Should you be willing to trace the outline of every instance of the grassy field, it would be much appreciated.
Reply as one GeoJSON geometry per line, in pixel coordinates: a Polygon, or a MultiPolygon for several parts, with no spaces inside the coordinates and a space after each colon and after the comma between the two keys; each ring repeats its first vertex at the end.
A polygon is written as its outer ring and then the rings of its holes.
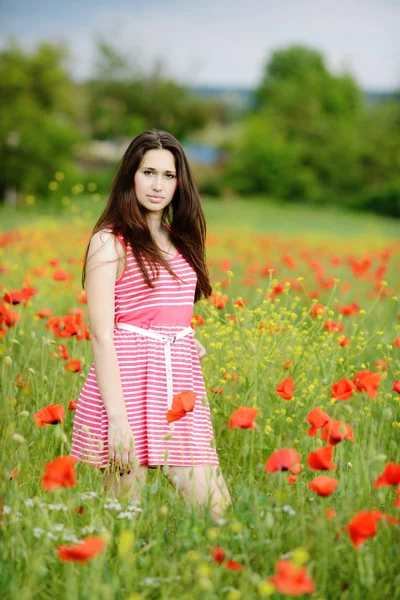
{"type": "Polygon", "coordinates": [[[400,394],[395,382],[400,379],[399,241],[397,221],[380,217],[255,200],[204,202],[208,226],[207,254],[214,293],[194,306],[194,325],[207,352],[201,363],[211,409],[217,453],[234,504],[224,517],[215,524],[207,511],[184,502],[158,470],[150,471],[139,507],[127,499],[117,502],[105,497],[97,469],[79,463],[60,485],[48,490],[42,483],[47,464],[70,451],[74,406],[92,361],[90,342],[83,336],[59,336],[48,324],[50,315],[60,317],[83,310],[83,322],[87,324],[87,308],[80,284],[83,252],[93,225],[101,211],[101,198],[78,196],[50,209],[37,204],[1,211],[0,266],[2,336],[0,340],[1,380],[0,434],[2,594],[6,599],[97,599],[118,600],[223,598],[229,600],[306,596],[317,600],[400,599],[400,394]],[[95,538],[86,563],[68,559],[57,550],[60,546],[81,544],[87,538],[95,538]],[[33,415],[52,403],[62,406],[66,414],[59,422],[38,427],[33,415]],[[33,287],[25,302],[11,303],[10,293],[33,287]],[[70,360],[79,361],[82,371],[72,372],[65,368],[70,360]],[[244,407],[253,409],[251,418],[243,419],[244,407]],[[57,270],[68,274],[65,278],[54,277],[57,270]],[[311,436],[310,424],[318,429],[311,436]],[[68,357],[60,351],[65,344],[68,357]]]}
{"type": "MultiPolygon", "coordinates": [[[[327,206],[317,207],[310,205],[299,205],[253,197],[249,199],[215,200],[204,197],[203,204],[208,224],[211,229],[215,226],[219,231],[240,227],[250,231],[259,231],[271,234],[276,233],[283,235],[305,235],[311,233],[319,239],[327,235],[339,237],[366,236],[372,241],[376,239],[380,242],[389,239],[400,239],[398,220],[369,213],[360,213],[327,206]]],[[[32,205],[20,204],[16,210],[7,206],[1,209],[1,230],[6,230],[35,221],[40,217],[60,219],[60,224],[74,216],[78,215],[86,221],[89,228],[101,214],[103,203],[102,199],[93,193],[91,196],[83,195],[68,199],[67,204],[61,200],[50,203],[38,202],[32,205]]]]}

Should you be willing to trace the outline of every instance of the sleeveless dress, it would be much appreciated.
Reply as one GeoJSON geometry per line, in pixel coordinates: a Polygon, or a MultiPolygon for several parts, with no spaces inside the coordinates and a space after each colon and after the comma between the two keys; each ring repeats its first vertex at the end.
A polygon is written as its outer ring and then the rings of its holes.
{"type": "MultiPolygon", "coordinates": [[[[129,330],[115,328],[113,336],[120,372],[122,387],[128,419],[133,435],[138,464],[154,468],[158,465],[182,466],[219,465],[209,405],[199,358],[192,334],[179,338],[171,345],[171,356],[173,395],[189,390],[195,392],[196,398],[193,410],[174,422],[173,433],[166,418],[167,407],[167,386],[165,360],[163,344],[159,341],[129,330]]],[[[175,273],[183,279],[184,283],[175,280],[161,264],[158,278],[154,280],[148,263],[145,259],[146,267],[155,287],[151,289],[146,283],[129,246],[127,253],[127,267],[116,282],[114,299],[115,323],[128,323],[166,335],[172,336],[184,328],[190,326],[193,312],[197,274],[179,251],[169,262],[175,273]]],[[[73,425],[71,455],[80,462],[106,468],[108,464],[108,417],[97,385],[94,362],[92,362],[88,375],[80,392],[75,412],[73,425]]],[[[118,235],[121,244],[125,246],[122,236],[118,235]]]]}

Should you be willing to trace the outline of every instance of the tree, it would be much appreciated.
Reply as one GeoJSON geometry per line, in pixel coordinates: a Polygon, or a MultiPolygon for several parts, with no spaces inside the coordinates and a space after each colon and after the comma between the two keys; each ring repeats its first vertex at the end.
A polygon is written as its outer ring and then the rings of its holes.
{"type": "Polygon", "coordinates": [[[146,129],[154,128],[165,129],[180,139],[184,139],[190,132],[200,129],[210,120],[214,119],[219,113],[219,106],[214,102],[208,102],[193,96],[187,88],[178,84],[164,74],[165,66],[162,61],[158,61],[150,73],[141,71],[134,58],[126,52],[122,53],[102,38],[98,38],[96,64],[95,72],[85,85],[88,95],[88,114],[93,137],[104,139],[112,137],[133,137],[146,129]]]}
{"type": "Polygon", "coordinates": [[[0,160],[3,167],[0,174],[0,196],[15,200],[16,192],[47,193],[49,180],[53,178],[55,171],[71,168],[72,150],[74,146],[82,137],[79,131],[79,105],[75,86],[68,75],[64,64],[68,57],[67,47],[60,45],[55,45],[45,42],[41,43],[32,54],[24,53],[15,40],[11,39],[6,47],[0,54],[0,160]]]}
{"type": "MultiPolygon", "coordinates": [[[[363,171],[361,163],[362,141],[360,123],[363,113],[362,95],[353,79],[347,74],[339,76],[332,75],[327,69],[322,55],[317,51],[297,45],[273,53],[270,62],[266,65],[263,78],[255,93],[255,104],[249,113],[258,118],[260,136],[266,128],[263,123],[273,125],[273,134],[267,133],[267,138],[262,141],[253,136],[253,146],[264,149],[266,170],[276,169],[276,153],[279,148],[281,170],[279,175],[287,179],[284,185],[278,177],[274,186],[271,180],[265,191],[282,197],[304,199],[322,197],[325,191],[350,192],[359,189],[363,179],[363,171]],[[283,168],[286,159],[290,168],[283,168]],[[276,139],[282,141],[276,146],[276,139]]],[[[246,157],[234,153],[236,168],[240,170],[240,163],[246,162],[246,157]]],[[[254,122],[244,134],[244,139],[251,139],[254,122]]],[[[247,153],[253,153],[249,144],[247,153]]]]}

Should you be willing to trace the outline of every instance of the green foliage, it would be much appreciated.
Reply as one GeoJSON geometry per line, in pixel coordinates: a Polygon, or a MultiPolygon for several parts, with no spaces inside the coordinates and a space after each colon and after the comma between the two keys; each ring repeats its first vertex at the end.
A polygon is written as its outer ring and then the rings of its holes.
{"type": "MultiPolygon", "coordinates": [[[[69,403],[77,400],[94,358],[89,340],[71,334],[63,337],[36,313],[50,307],[53,318],[80,313],[88,326],[88,306],[81,302],[81,261],[95,216],[76,197],[62,215],[40,220],[33,214],[17,236],[10,236],[2,258],[4,291],[17,290],[29,280],[33,294],[27,303],[5,304],[4,311],[21,317],[13,327],[6,327],[0,342],[1,385],[0,398],[2,577],[3,598],[24,600],[32,598],[126,599],[239,600],[294,598],[277,592],[268,581],[281,558],[303,566],[315,584],[315,593],[302,598],[357,600],[397,599],[399,586],[399,525],[381,522],[360,548],[352,546],[347,525],[360,511],[376,509],[397,518],[395,486],[377,489],[373,484],[390,461],[399,461],[400,397],[392,388],[400,372],[399,348],[392,342],[399,335],[398,300],[394,295],[399,254],[394,246],[395,222],[369,215],[344,216],[337,211],[315,211],[306,206],[232,203],[228,210],[219,203],[210,203],[206,218],[213,236],[208,251],[212,286],[228,298],[223,309],[204,299],[195,306],[195,313],[204,319],[195,336],[207,349],[202,365],[221,470],[233,505],[216,521],[211,521],[205,486],[190,486],[198,478],[193,470],[188,477],[186,492],[169,467],[170,484],[164,476],[166,469],[150,469],[143,489],[133,477],[107,489],[103,475],[93,466],[81,463],[74,466],[75,477],[58,481],[65,486],[44,490],[43,479],[48,462],[71,453],[73,422],[78,416],[69,403]],[[318,405],[333,419],[347,423],[354,430],[354,441],[344,440],[334,447],[334,469],[325,473],[340,482],[332,496],[320,498],[309,489],[309,483],[321,473],[309,467],[307,455],[325,445],[320,430],[314,438],[308,435],[307,413],[318,405]],[[346,402],[332,398],[332,384],[343,377],[350,378],[365,368],[383,374],[375,397],[356,390],[346,402]],[[266,463],[273,451],[287,447],[299,451],[302,468],[295,484],[288,484],[288,472],[265,473],[266,463]],[[93,536],[102,536],[106,547],[87,564],[63,561],[58,549],[93,536]],[[35,425],[35,413],[52,403],[62,405],[65,414],[58,424],[35,425]],[[238,407],[256,408],[254,428],[229,428],[230,419],[238,407]],[[277,384],[292,375],[296,392],[290,401],[277,395],[277,384]],[[331,318],[342,324],[350,342],[340,347],[338,332],[327,331],[323,324],[331,318]],[[372,260],[366,276],[356,276],[348,257],[362,264],[366,247],[372,260]],[[384,261],[388,286],[377,287],[373,273],[384,261]],[[323,281],[334,276],[334,285],[328,290],[316,276],[316,266],[326,271],[323,281]],[[356,301],[363,310],[344,316],[341,305],[356,301]],[[327,309],[323,316],[310,317],[310,309],[318,300],[327,309]],[[65,367],[70,359],[81,361],[82,373],[70,373],[65,367]],[[60,268],[68,273],[67,281],[54,281],[52,273],[60,268]],[[215,548],[222,548],[230,562],[217,563],[215,548]],[[291,269],[283,256],[288,252],[297,265],[291,269]],[[271,266],[277,267],[277,280],[265,272],[271,266]],[[326,508],[335,510],[335,518],[327,518],[326,508]],[[232,270],[223,269],[222,261],[232,264],[232,270]],[[239,308],[235,301],[239,298],[247,302],[239,308]],[[281,283],[281,292],[271,297],[281,283]],[[62,343],[68,355],[60,352],[62,343]]],[[[0,223],[4,227],[4,212],[1,208],[0,223]]]]}
{"type": "Polygon", "coordinates": [[[263,115],[255,115],[248,118],[245,130],[239,141],[232,150],[231,158],[225,175],[227,184],[242,194],[254,194],[265,193],[269,195],[291,200],[314,197],[317,192],[316,183],[311,170],[301,164],[301,146],[295,143],[289,144],[287,138],[274,121],[263,115]]]}
{"type": "Polygon", "coordinates": [[[124,56],[103,39],[97,45],[97,69],[94,77],[86,83],[85,88],[88,98],[88,116],[93,137],[100,139],[106,139],[112,137],[134,137],[146,129],[155,128],[169,131],[179,139],[184,139],[190,132],[201,128],[218,113],[218,104],[210,101],[200,100],[192,95],[186,88],[176,83],[162,74],[160,64],[156,65],[152,73],[146,74],[141,72],[130,56],[124,56]]]}
{"type": "Polygon", "coordinates": [[[226,170],[225,179],[237,193],[262,193],[286,199],[326,202],[331,198],[339,198],[339,202],[375,210],[377,194],[385,195],[385,201],[380,203],[380,212],[400,216],[396,199],[396,179],[400,163],[400,98],[390,100],[377,106],[368,107],[363,104],[361,92],[350,75],[333,76],[328,70],[320,53],[299,45],[274,52],[265,70],[264,78],[255,93],[255,104],[250,117],[245,119],[242,133],[231,145],[231,155],[226,170]]]}
{"type": "Polygon", "coordinates": [[[32,55],[25,54],[13,41],[0,54],[0,161],[3,167],[0,176],[0,191],[4,192],[6,187],[15,187],[21,191],[45,195],[48,191],[48,182],[58,170],[73,170],[71,158],[73,147],[82,137],[77,127],[78,109],[75,100],[75,90],[74,85],[67,75],[63,64],[68,55],[64,47],[42,43],[32,55]]]}
{"type": "Polygon", "coordinates": [[[96,193],[103,195],[108,195],[112,182],[117,170],[117,165],[104,168],[94,168],[80,172],[79,176],[79,181],[86,189],[89,184],[96,184],[96,193]]]}
{"type": "Polygon", "coordinates": [[[395,217],[400,217],[400,178],[387,184],[383,184],[379,186],[375,186],[349,199],[349,205],[353,208],[365,210],[369,210],[375,213],[379,213],[395,217]]]}

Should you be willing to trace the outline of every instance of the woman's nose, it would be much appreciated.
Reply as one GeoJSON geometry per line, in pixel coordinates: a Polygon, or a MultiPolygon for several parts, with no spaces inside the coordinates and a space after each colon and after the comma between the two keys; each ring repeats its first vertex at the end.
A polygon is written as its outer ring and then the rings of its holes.
{"type": "Polygon", "coordinates": [[[160,191],[162,188],[161,180],[161,176],[160,176],[156,178],[153,183],[153,189],[157,191],[160,191]]]}

